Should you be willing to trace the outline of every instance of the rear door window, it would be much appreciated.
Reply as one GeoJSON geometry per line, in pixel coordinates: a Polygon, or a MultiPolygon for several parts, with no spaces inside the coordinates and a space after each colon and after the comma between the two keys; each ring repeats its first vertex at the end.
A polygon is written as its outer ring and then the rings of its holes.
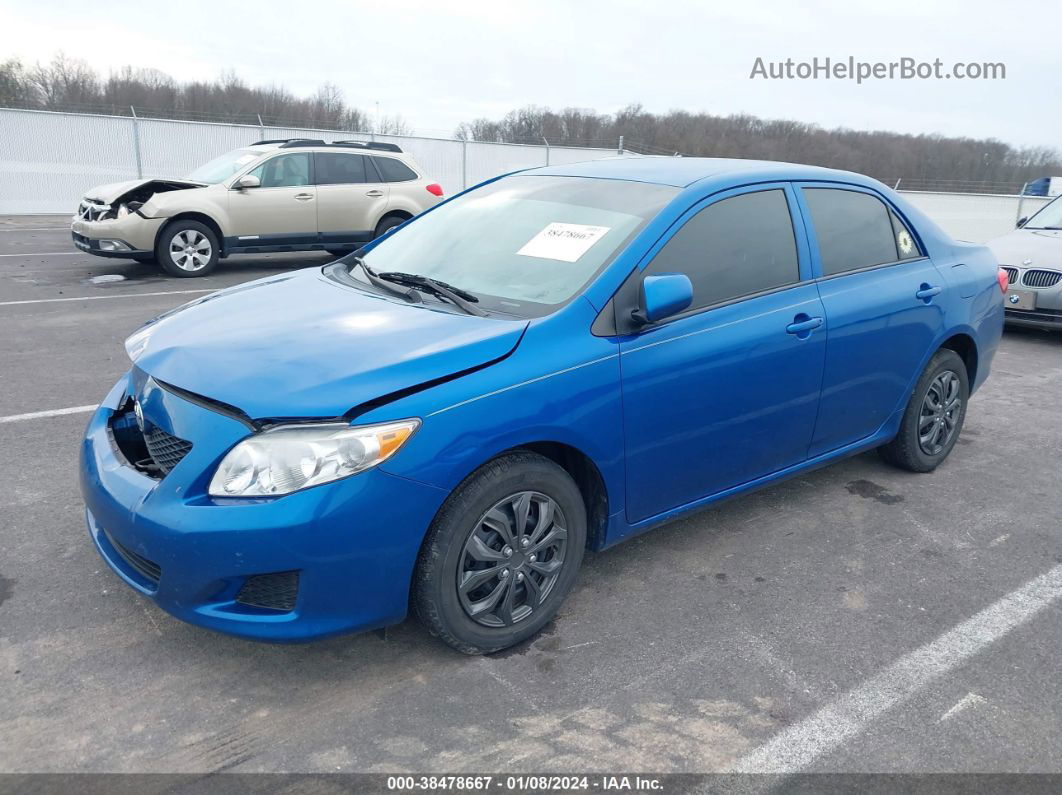
{"type": "MultiPolygon", "coordinates": [[[[314,154],[316,183],[320,185],[339,184],[358,184],[367,182],[367,158],[363,155],[344,153],[319,152],[314,154]]],[[[375,174],[371,174],[373,178],[371,181],[375,181],[375,174]]]]}
{"type": "Polygon", "coordinates": [[[402,162],[394,158],[378,156],[374,156],[373,159],[382,177],[383,181],[388,182],[400,182],[416,180],[418,177],[415,172],[402,162]]]}
{"type": "MultiPolygon", "coordinates": [[[[892,263],[910,256],[899,257],[897,245],[901,230],[909,236],[902,224],[896,229],[891,212],[882,201],[869,194],[852,190],[828,188],[802,188],[804,197],[809,208],[817,239],[823,276],[830,276],[877,265],[892,263]]],[[[912,239],[899,242],[910,243],[913,250],[917,250],[912,239]]]]}
{"type": "Polygon", "coordinates": [[[688,220],[663,247],[646,269],[647,274],[677,272],[686,274],[692,281],[694,296],[690,311],[799,282],[799,265],[790,211],[784,190],[772,189],[743,194],[715,202],[688,220]]]}

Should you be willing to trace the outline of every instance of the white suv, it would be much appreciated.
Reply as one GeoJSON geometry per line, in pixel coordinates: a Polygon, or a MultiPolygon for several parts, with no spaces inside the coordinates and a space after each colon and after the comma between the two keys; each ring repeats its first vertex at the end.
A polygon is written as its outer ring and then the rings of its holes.
{"type": "Polygon", "coordinates": [[[290,139],[262,141],[215,158],[182,179],[148,179],[100,186],[88,191],[72,221],[73,242],[79,249],[96,255],[158,262],[170,274],[180,277],[203,276],[215,269],[219,260],[231,254],[324,249],[337,255],[373,239],[442,200],[443,189],[393,143],[290,139]]]}

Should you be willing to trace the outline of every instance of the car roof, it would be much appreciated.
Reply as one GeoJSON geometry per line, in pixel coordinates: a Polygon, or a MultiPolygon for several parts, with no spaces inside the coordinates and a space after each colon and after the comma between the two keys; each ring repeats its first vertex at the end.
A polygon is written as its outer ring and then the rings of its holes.
{"type": "Polygon", "coordinates": [[[644,182],[683,188],[712,177],[724,182],[731,178],[745,182],[803,180],[838,181],[870,186],[879,183],[863,175],[834,169],[776,161],[712,158],[652,156],[618,156],[564,165],[542,167],[520,172],[521,174],[599,178],[644,182]]]}

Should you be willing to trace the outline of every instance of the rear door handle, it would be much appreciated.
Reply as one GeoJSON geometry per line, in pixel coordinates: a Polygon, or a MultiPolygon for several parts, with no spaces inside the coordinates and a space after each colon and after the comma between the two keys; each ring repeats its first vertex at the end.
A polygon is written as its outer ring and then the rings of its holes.
{"type": "Polygon", "coordinates": [[[821,326],[824,321],[823,317],[810,317],[803,314],[799,314],[794,318],[794,322],[786,326],[787,333],[805,337],[813,330],[821,326]]]}
{"type": "Polygon", "coordinates": [[[384,196],[382,190],[373,190],[367,191],[365,195],[368,197],[377,198],[384,196]]]}
{"type": "Polygon", "coordinates": [[[310,200],[313,198],[313,194],[309,193],[301,193],[294,196],[295,200],[304,201],[310,200]]]}
{"type": "Polygon", "coordinates": [[[922,300],[928,303],[932,298],[942,292],[942,287],[923,283],[920,288],[915,294],[917,299],[922,300]]]}

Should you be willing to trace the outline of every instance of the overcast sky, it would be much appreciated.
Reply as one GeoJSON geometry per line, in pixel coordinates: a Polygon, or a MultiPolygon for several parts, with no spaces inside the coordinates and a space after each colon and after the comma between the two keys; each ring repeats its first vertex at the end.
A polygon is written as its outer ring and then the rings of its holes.
{"type": "Polygon", "coordinates": [[[996,2],[905,0],[859,4],[852,2],[740,0],[705,2],[631,0],[551,2],[429,0],[409,2],[322,0],[301,3],[153,2],[0,1],[0,56],[46,61],[59,49],[105,72],[129,64],[160,69],[179,79],[211,79],[230,68],[250,84],[277,84],[306,95],[328,80],[340,86],[348,102],[372,113],[378,100],[383,115],[400,115],[415,129],[451,132],[460,121],[500,115],[521,105],[576,106],[610,112],[636,101],[653,111],[676,109],[724,114],[744,112],[770,118],[791,118],[823,125],[996,138],[1019,145],[1044,145],[1062,149],[1062,104],[1059,100],[1062,3],[1033,1],[1010,6],[996,2]],[[816,57],[888,62],[906,56],[925,61],[1003,62],[1006,80],[884,80],[859,84],[835,80],[749,80],[754,62],[816,57]]]}

